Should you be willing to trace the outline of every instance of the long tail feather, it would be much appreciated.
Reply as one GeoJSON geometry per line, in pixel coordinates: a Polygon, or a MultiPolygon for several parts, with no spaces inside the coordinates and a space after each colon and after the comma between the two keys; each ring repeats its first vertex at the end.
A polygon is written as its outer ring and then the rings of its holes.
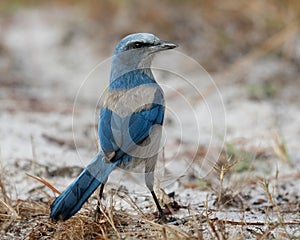
{"type": "Polygon", "coordinates": [[[55,199],[51,206],[50,218],[56,220],[66,220],[73,216],[77,212],[79,211],[82,206],[96,189],[100,184],[105,182],[110,174],[117,164],[117,162],[111,163],[105,162],[104,157],[100,151],[94,158],[93,160],[74,181],[66,190],[55,199]]]}

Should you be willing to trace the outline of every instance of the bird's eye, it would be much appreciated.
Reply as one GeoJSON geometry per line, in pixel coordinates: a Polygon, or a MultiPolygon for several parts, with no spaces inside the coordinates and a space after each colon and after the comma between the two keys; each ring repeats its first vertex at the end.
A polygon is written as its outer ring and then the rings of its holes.
{"type": "Polygon", "coordinates": [[[141,42],[136,42],[133,44],[133,48],[141,48],[143,45],[143,43],[141,42]]]}

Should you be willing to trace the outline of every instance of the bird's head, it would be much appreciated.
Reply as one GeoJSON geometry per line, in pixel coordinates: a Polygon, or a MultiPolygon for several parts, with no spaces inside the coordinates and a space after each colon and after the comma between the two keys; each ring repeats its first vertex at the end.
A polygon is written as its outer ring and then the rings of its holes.
{"type": "Polygon", "coordinates": [[[162,51],[176,48],[177,46],[176,44],[166,41],[161,40],[154,35],[149,33],[138,33],[134,34],[131,34],[123,38],[117,45],[114,52],[113,63],[113,68],[120,70],[125,70],[124,68],[129,68],[125,71],[131,71],[137,69],[141,69],[150,68],[152,60],[155,54],[162,51]]]}
{"type": "Polygon", "coordinates": [[[177,45],[173,43],[161,40],[154,35],[149,33],[138,33],[134,34],[131,34],[125,37],[118,43],[114,52],[115,56],[116,55],[132,50],[135,51],[136,54],[140,56],[147,57],[148,55],[152,55],[153,53],[161,51],[175,48],[177,45]]]}

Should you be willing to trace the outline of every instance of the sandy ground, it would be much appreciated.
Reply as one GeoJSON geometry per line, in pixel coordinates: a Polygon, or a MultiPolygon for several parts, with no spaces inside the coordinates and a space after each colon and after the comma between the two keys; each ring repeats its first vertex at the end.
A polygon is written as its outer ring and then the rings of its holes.
{"type": "MultiPolygon", "coordinates": [[[[168,192],[175,191],[175,199],[185,206],[190,206],[190,211],[200,212],[206,201],[214,217],[231,221],[259,222],[270,221],[278,222],[278,213],[272,210],[268,213],[261,211],[272,204],[262,183],[269,180],[268,188],[286,221],[299,223],[300,155],[299,135],[300,131],[299,64],[274,56],[264,57],[251,64],[243,73],[243,77],[235,81],[228,80],[220,82],[223,72],[218,72],[210,75],[204,70],[179,47],[178,50],[158,55],[154,63],[154,73],[164,89],[167,103],[164,145],[164,158],[160,158],[157,186],[163,188],[168,192]],[[231,206],[219,208],[216,204],[217,192],[220,187],[219,174],[212,168],[225,147],[240,163],[231,172],[227,173],[223,185],[224,191],[233,197],[240,196],[231,206]],[[239,201],[243,202],[243,209],[250,208],[246,213],[239,213],[240,206],[239,201]]],[[[45,178],[61,191],[76,177],[97,151],[97,132],[96,128],[100,97],[108,83],[110,55],[116,42],[103,42],[90,39],[88,34],[81,33],[80,21],[86,17],[76,19],[71,10],[62,12],[56,9],[28,9],[19,11],[8,19],[4,18],[0,19],[0,148],[1,174],[9,197],[13,199],[38,199],[42,190],[53,196],[51,191],[26,175],[28,173],[45,178]],[[99,51],[99,45],[108,45],[106,54],[99,51]]],[[[140,173],[130,173],[119,170],[113,173],[107,186],[106,192],[113,188],[125,187],[136,199],[136,203],[142,210],[147,198],[146,206],[150,201],[140,173]]],[[[282,232],[300,237],[299,225],[293,225],[272,232],[274,237],[280,237],[282,232]]],[[[295,59],[300,59],[300,37],[296,43],[295,59]]],[[[191,213],[183,208],[177,215],[179,219],[191,213]]],[[[120,207],[126,206],[126,202],[119,200],[120,207]]],[[[251,229],[246,231],[251,239],[251,229]]],[[[268,226],[262,226],[262,232],[268,226]]]]}

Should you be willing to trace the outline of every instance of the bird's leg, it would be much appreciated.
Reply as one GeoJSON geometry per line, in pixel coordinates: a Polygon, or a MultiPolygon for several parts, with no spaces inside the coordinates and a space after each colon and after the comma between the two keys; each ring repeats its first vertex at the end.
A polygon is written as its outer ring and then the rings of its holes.
{"type": "Polygon", "coordinates": [[[153,197],[155,203],[157,207],[159,214],[159,218],[160,218],[164,217],[164,213],[160,205],[156,195],[154,191],[151,191],[151,193],[153,197]]]}
{"type": "Polygon", "coordinates": [[[150,158],[146,160],[145,165],[145,179],[146,185],[150,191],[153,197],[155,203],[157,207],[159,214],[159,220],[161,221],[165,221],[166,218],[165,214],[160,205],[157,197],[154,191],[154,171],[157,157],[155,155],[154,158],[150,158]]]}
{"type": "Polygon", "coordinates": [[[105,183],[103,183],[100,185],[100,189],[99,193],[97,206],[96,210],[98,214],[101,214],[100,203],[101,205],[101,200],[103,195],[103,191],[104,189],[105,183]]]}

